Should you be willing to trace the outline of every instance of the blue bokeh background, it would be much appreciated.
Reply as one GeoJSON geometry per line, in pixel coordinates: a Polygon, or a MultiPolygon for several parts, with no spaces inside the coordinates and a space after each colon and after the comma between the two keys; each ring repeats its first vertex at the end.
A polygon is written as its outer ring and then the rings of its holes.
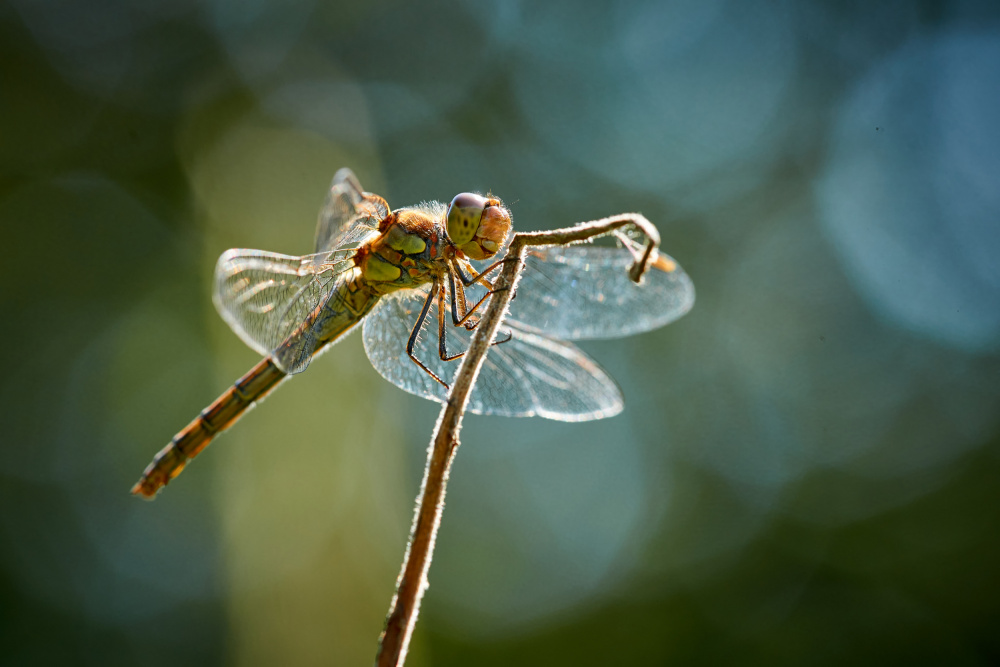
{"type": "Polygon", "coordinates": [[[993,2],[705,1],[551,2],[452,0],[424,8],[405,2],[10,0],[0,6],[0,359],[0,662],[7,664],[289,665],[370,664],[399,568],[436,405],[400,392],[375,374],[354,335],[240,421],[152,505],[126,493],[154,452],[256,360],[214,312],[209,294],[215,258],[230,246],[305,254],[330,177],[344,165],[396,207],[470,190],[491,191],[510,203],[518,230],[552,228],[624,211],[643,211],[696,284],[699,302],[682,321],[642,336],[583,345],[622,385],[627,410],[615,419],[587,424],[467,417],[426,600],[407,664],[993,664],[1000,660],[1000,51],[1000,6],[993,2]]]}

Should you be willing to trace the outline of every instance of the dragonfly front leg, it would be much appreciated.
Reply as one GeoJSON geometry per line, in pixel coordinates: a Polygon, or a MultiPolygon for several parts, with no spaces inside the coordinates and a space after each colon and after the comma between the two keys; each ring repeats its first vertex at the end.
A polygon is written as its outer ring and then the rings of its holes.
{"type": "MultiPolygon", "coordinates": [[[[438,289],[438,325],[439,347],[439,355],[441,360],[447,362],[457,359],[464,355],[464,351],[456,355],[449,355],[447,351],[446,337],[445,306],[444,302],[445,296],[445,292],[443,282],[438,289]]],[[[457,314],[455,310],[454,285],[454,280],[452,276],[451,280],[452,296],[452,307],[453,319],[457,314]]]]}
{"type": "MultiPolygon", "coordinates": [[[[439,280],[435,279],[407,342],[406,351],[410,359],[439,383],[448,389],[449,385],[440,378],[421,361],[416,356],[413,351],[417,338],[425,320],[431,304],[435,297],[439,296],[439,280]]],[[[440,311],[439,306],[439,320],[443,321],[440,311]]]]}
{"type": "MultiPolygon", "coordinates": [[[[439,288],[438,301],[439,355],[442,361],[452,361],[465,355],[465,351],[450,356],[447,351],[447,341],[444,313],[445,306],[444,301],[445,296],[443,283],[439,288]]],[[[456,287],[453,275],[450,275],[450,284],[452,315],[455,326],[459,326],[492,294],[506,289],[493,290],[482,298],[466,315],[459,320],[456,308],[456,287]]],[[[505,339],[494,341],[491,346],[509,342],[512,338],[512,331],[508,331],[505,339]]],[[[460,287],[457,293],[462,301],[462,308],[465,309],[464,289],[460,287]]],[[[467,330],[473,330],[478,325],[479,319],[470,325],[466,325],[467,330]]]]}
{"type": "MultiPolygon", "coordinates": [[[[480,281],[487,275],[503,264],[509,261],[514,261],[513,258],[506,257],[493,263],[483,271],[471,277],[467,277],[461,267],[458,261],[454,260],[451,262],[453,269],[458,275],[463,284],[467,287],[475,283],[480,281]]],[[[483,285],[492,288],[492,284],[487,281],[483,281],[483,285]]]]}
{"type": "Polygon", "coordinates": [[[491,289],[470,309],[467,308],[467,304],[465,288],[461,287],[456,288],[455,278],[453,272],[449,272],[452,322],[455,327],[464,326],[469,331],[474,330],[479,320],[466,324],[469,319],[490,296],[502,291],[506,291],[507,288],[495,289],[491,289]],[[459,305],[464,313],[464,315],[459,316],[459,305]]]}

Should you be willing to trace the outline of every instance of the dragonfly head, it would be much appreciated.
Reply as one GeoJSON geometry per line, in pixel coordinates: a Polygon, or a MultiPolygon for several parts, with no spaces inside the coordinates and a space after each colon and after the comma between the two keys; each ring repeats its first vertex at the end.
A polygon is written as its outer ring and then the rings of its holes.
{"type": "Polygon", "coordinates": [[[463,193],[456,196],[449,205],[447,216],[447,229],[450,240],[471,259],[479,260],[492,258],[503,245],[511,228],[511,218],[509,212],[497,198],[486,197],[473,193],[463,193]]]}

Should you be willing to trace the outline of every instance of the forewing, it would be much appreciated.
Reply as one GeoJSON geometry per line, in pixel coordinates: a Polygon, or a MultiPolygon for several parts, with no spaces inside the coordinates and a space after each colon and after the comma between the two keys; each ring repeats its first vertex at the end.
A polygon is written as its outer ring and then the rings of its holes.
{"type": "Polygon", "coordinates": [[[338,274],[352,267],[353,250],[324,252],[300,257],[247,249],[232,249],[222,254],[216,266],[214,302],[221,315],[239,337],[253,349],[263,355],[273,354],[280,368],[289,373],[301,372],[308,364],[317,343],[310,327],[317,309],[329,295],[333,282],[338,274]]]}
{"type": "Polygon", "coordinates": [[[349,168],[342,168],[335,175],[319,216],[316,232],[315,247],[317,253],[331,250],[355,248],[371,237],[378,234],[379,223],[389,212],[385,201],[380,197],[364,192],[357,178],[349,168]]]}
{"type": "Polygon", "coordinates": [[[511,303],[508,319],[524,329],[555,338],[572,340],[621,337],[660,327],[681,317],[693,306],[695,294],[692,282],[680,266],[668,256],[660,252],[639,285],[629,280],[628,269],[634,259],[627,248],[585,245],[528,248],[515,299],[511,303]]]}
{"type": "MultiPolygon", "coordinates": [[[[617,385],[598,365],[574,346],[513,327],[502,327],[498,339],[511,335],[509,341],[491,347],[471,394],[468,410],[474,413],[517,417],[539,416],[562,421],[581,421],[612,416],[622,410],[623,400],[617,385]]],[[[445,400],[447,390],[410,359],[406,352],[406,344],[427,294],[426,288],[384,297],[363,323],[363,336],[366,353],[377,371],[395,385],[411,393],[440,402],[445,400]]],[[[429,312],[414,352],[430,369],[447,382],[451,382],[461,360],[441,361],[438,348],[436,303],[429,312]]],[[[462,328],[455,328],[449,319],[446,323],[448,353],[455,354],[465,350],[471,335],[462,328]]]]}

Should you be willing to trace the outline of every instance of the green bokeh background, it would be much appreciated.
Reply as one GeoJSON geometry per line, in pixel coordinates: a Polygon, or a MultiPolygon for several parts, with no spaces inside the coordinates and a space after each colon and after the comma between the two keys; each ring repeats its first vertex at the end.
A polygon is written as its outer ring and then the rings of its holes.
{"type": "Polygon", "coordinates": [[[470,190],[491,191],[510,203],[517,229],[551,228],[633,209],[648,215],[698,288],[695,310],[674,325],[641,336],[583,345],[620,381],[627,409],[615,419],[587,424],[467,417],[421,619],[411,648],[410,665],[753,664],[992,664],[1000,660],[1000,262],[1000,9],[990,2],[658,2],[596,3],[444,2],[425,7],[405,2],[14,0],[0,5],[0,355],[0,660],[1,664],[291,665],[370,664],[398,572],[436,405],[402,393],[377,376],[353,335],[253,411],[150,505],[126,493],[154,452],[258,359],[226,327],[211,306],[210,281],[216,257],[230,246],[309,253],[316,216],[333,173],[345,165],[396,207],[470,190]]]}

